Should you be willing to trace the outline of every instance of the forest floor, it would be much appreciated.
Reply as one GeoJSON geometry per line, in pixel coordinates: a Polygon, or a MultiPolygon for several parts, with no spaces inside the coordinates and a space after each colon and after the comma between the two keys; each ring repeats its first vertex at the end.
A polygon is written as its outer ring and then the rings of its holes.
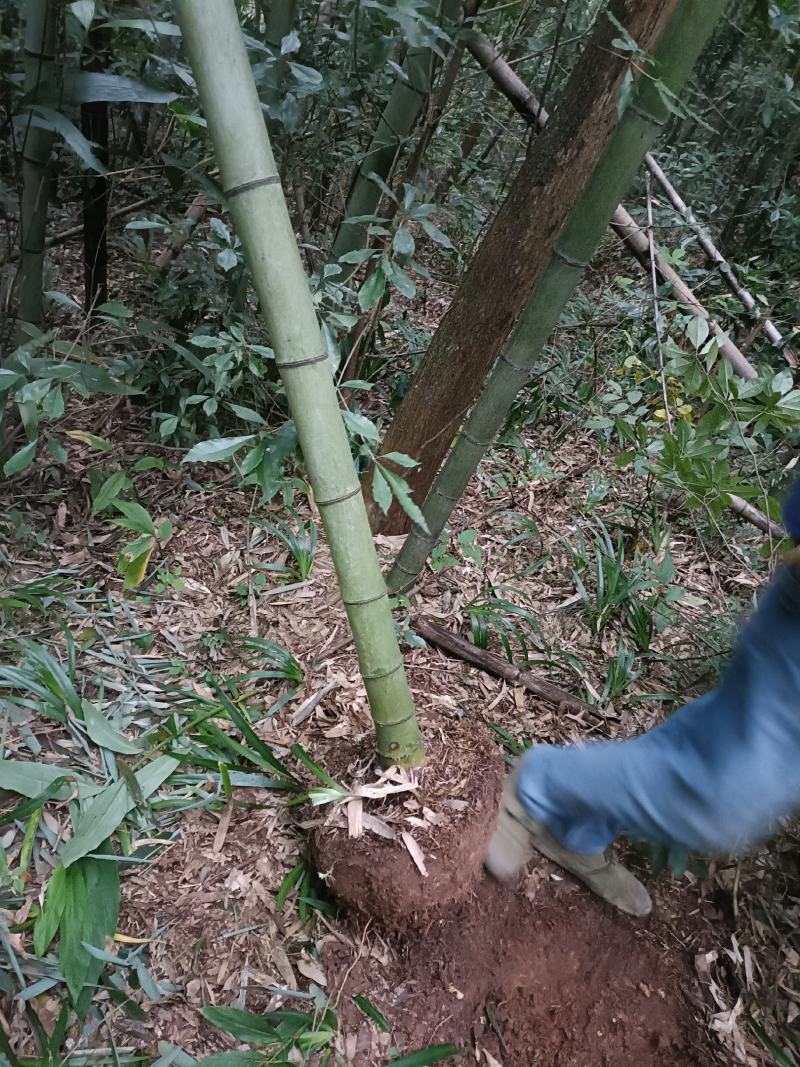
{"type": "MultiPolygon", "coordinates": [[[[349,1065],[377,1067],[410,1050],[453,1041],[464,1053],[447,1061],[509,1067],[564,1067],[771,1063],[747,1024],[753,1016],[771,1031],[798,1011],[797,850],[793,832],[742,860],[711,862],[706,877],[653,870],[644,851],[626,845],[626,858],[638,868],[655,898],[654,916],[641,922],[618,915],[544,860],[513,889],[468,876],[452,904],[396,928],[337,909],[322,871],[310,873],[309,835],[346,835],[355,821],[365,824],[359,846],[380,874],[390,849],[400,878],[383,891],[428,891],[418,864],[433,866],[443,851],[457,862],[464,819],[477,816],[487,834],[497,791],[469,789],[518,744],[629,736],[661,720],[664,692],[687,700],[715,682],[711,652],[723,651],[736,615],[763,580],[750,566],[759,532],[730,524],[715,542],[687,514],[676,515],[670,539],[676,582],[691,594],[640,665],[644,671],[617,700],[602,698],[618,635],[612,626],[595,636],[581,611],[564,538],[571,542],[591,516],[642,515],[642,483],[613,467],[592,431],[575,425],[522,431],[529,453],[548,457],[538,472],[508,449],[488,457],[452,519],[455,562],[424,576],[408,600],[407,630],[424,618],[466,635],[471,606],[489,585],[526,612],[510,620],[525,634],[531,669],[594,704],[591,717],[553,706],[429,646],[406,651],[408,673],[429,748],[441,754],[426,770],[393,778],[401,794],[316,807],[288,805],[284,794],[233,778],[229,797],[216,773],[189,775],[160,794],[155,831],[138,845],[159,845],[147,861],[123,867],[119,934],[140,944],[153,985],[129,987],[138,1011],[99,996],[104,1025],[73,1034],[73,1054],[100,1047],[92,1062],[137,1056],[166,1066],[237,1046],[198,1012],[208,1004],[231,1004],[254,1011],[329,1003],[339,1019],[332,1045],[349,1065]],[[520,514],[535,524],[536,535],[514,542],[520,514]],[[593,504],[597,471],[609,480],[610,492],[593,504]],[[485,746],[458,746],[476,730],[492,737],[485,746]],[[463,553],[456,535],[474,530],[463,553]]],[[[222,467],[180,468],[181,452],[152,444],[136,404],[125,400],[68,410],[60,429],[95,434],[113,446],[102,452],[73,438],[68,463],[57,485],[44,461],[6,485],[6,584],[54,574],[66,589],[62,607],[25,619],[20,635],[63,648],[62,623],[75,639],[77,676],[94,695],[100,678],[131,734],[192,719],[191,697],[213,699],[208,675],[227,680],[259,737],[311,787],[320,783],[289,751],[297,744],[349,791],[378,781],[367,757],[370,718],[327,548],[322,540],[308,579],[258,588],[252,577],[287,557],[267,526],[281,510],[238,488],[222,467]],[[121,532],[91,513],[88,471],[151,456],[165,462],[136,476],[136,494],[154,517],[171,519],[175,531],[141,590],[126,595],[114,570],[121,532]],[[260,676],[246,641],[270,639],[289,650],[304,672],[300,685],[260,676]]],[[[15,708],[7,725],[2,756],[92,768],[98,761],[61,724],[15,708]]],[[[25,904],[5,917],[20,960],[33,952],[24,921],[49,870],[47,843],[36,845],[25,904]]],[[[19,1056],[35,1056],[33,1037],[21,1004],[0,990],[0,1017],[19,1056]]],[[[53,1024],[64,988],[56,985],[36,998],[39,1017],[53,1024]]],[[[63,834],[69,818],[64,807],[44,815],[51,844],[63,834]]],[[[14,826],[0,835],[12,864],[23,843],[14,826]]],[[[503,653],[497,632],[519,636],[490,619],[490,648],[503,653]]],[[[318,518],[313,503],[294,500],[304,519],[318,518]]],[[[377,538],[385,562],[400,542],[377,538]]]]}

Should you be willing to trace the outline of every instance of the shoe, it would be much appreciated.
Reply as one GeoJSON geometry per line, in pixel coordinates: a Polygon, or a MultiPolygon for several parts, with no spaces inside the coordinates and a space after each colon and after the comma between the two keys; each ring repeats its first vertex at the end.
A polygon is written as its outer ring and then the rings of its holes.
{"type": "Polygon", "coordinates": [[[517,795],[517,771],[508,777],[504,790],[495,831],[490,841],[484,863],[490,874],[500,881],[509,881],[516,877],[537,851],[574,875],[598,896],[626,914],[638,917],[648,916],[652,910],[652,901],[645,887],[631,872],[604,853],[594,854],[577,853],[564,848],[543,824],[527,815],[517,795]]]}

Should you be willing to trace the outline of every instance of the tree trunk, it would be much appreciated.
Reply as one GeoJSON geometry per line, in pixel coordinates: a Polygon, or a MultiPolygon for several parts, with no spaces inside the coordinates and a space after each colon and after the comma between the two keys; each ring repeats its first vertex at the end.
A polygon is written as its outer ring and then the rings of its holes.
{"type": "MultiPolygon", "coordinates": [[[[457,430],[478,395],[484,379],[548,265],[562,229],[606,147],[616,125],[619,96],[628,67],[628,59],[611,44],[618,32],[606,14],[600,16],[589,42],[567,85],[562,103],[533,152],[529,152],[489,230],[478,249],[384,439],[382,451],[406,453],[420,464],[406,476],[417,502],[424,500],[457,430]]],[[[610,9],[644,51],[651,51],[676,6],[678,0],[613,0],[610,9]]],[[[395,504],[384,519],[373,504],[373,527],[385,533],[402,533],[409,527],[405,513],[395,504]]]]}
{"type": "MultiPolygon", "coordinates": [[[[25,129],[22,151],[22,186],[20,237],[20,260],[18,302],[18,320],[40,327],[43,320],[43,272],[49,179],[48,169],[54,132],[34,126],[31,120],[25,129]]],[[[57,10],[50,0],[28,0],[26,5],[25,54],[25,94],[35,94],[52,84],[55,65],[57,10]]]]}
{"type": "MultiPolygon", "coordinates": [[[[524,383],[602,237],[614,208],[634,176],[646,149],[670,115],[663,98],[649,79],[641,78],[631,101],[555,243],[548,249],[550,257],[545,270],[465,423],[454,447],[422,508],[428,529],[413,526],[388,580],[391,588],[405,587],[417,577],[482,456],[502,426],[517,393],[524,383]]],[[[707,40],[727,0],[681,0],[655,50],[660,79],[673,94],[682,90],[703,43],[707,40]]]]}
{"type": "Polygon", "coordinates": [[[322,517],[376,728],[377,751],[386,762],[414,765],[423,761],[420,733],[398,643],[386,589],[375,550],[315,308],[293,232],[233,0],[176,0],[175,7],[220,169],[221,180],[266,322],[316,502],[322,517]]]}
{"type": "MultiPolygon", "coordinates": [[[[385,183],[390,177],[398,156],[416,123],[430,92],[434,53],[428,47],[409,47],[403,67],[405,78],[397,78],[366,152],[355,170],[343,215],[332,244],[331,259],[335,261],[348,252],[365,247],[367,224],[349,220],[375,214],[382,194],[380,188],[368,176],[375,172],[385,183]]],[[[453,22],[458,9],[458,0],[444,0],[444,16],[446,22],[453,22]]],[[[337,277],[337,281],[345,280],[356,269],[354,264],[342,264],[342,273],[337,277]]]]}

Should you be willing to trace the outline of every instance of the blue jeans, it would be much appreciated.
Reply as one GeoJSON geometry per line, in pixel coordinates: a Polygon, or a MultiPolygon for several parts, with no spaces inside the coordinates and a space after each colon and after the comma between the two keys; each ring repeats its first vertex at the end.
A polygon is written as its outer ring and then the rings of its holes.
{"type": "Polygon", "coordinates": [[[622,832],[660,844],[678,845],[697,852],[738,852],[768,836],[780,818],[800,811],[800,577],[793,567],[783,566],[763,594],[757,610],[743,628],[736,652],[719,688],[687,704],[656,728],[630,740],[592,742],[582,746],[536,746],[521,761],[518,786],[520,802],[532,817],[544,823],[565,848],[581,853],[600,853],[622,832]]]}

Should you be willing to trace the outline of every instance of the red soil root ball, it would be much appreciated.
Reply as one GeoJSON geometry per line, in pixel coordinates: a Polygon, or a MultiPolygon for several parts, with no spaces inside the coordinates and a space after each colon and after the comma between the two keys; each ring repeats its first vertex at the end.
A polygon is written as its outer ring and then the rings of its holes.
{"type": "MultiPolygon", "coordinates": [[[[394,832],[390,840],[366,828],[359,838],[350,835],[341,810],[314,831],[312,850],[318,871],[335,896],[347,907],[388,928],[412,928],[427,925],[436,915],[468,897],[480,877],[484,855],[494,827],[504,776],[504,763],[495,741],[483,725],[467,719],[453,720],[425,730],[426,766],[414,772],[419,788],[378,800],[364,800],[364,810],[394,832]],[[425,875],[412,856],[418,846],[425,875]]],[[[358,784],[373,785],[377,775],[368,749],[342,746],[334,756],[341,769],[338,774],[327,764],[336,779],[349,788],[358,784]]]]}

